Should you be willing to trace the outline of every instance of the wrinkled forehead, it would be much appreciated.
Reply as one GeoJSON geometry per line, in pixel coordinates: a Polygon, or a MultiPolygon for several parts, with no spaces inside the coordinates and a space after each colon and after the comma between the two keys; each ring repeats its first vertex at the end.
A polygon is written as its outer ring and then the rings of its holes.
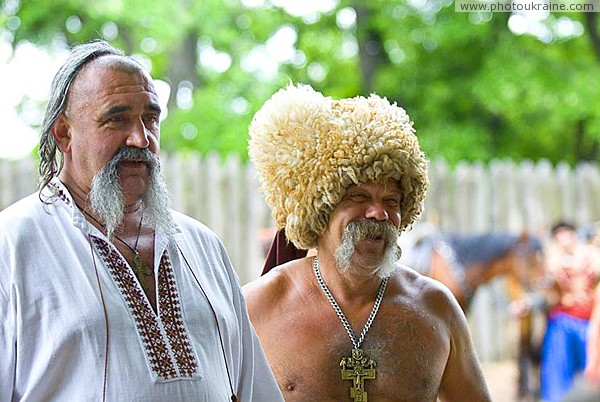
{"type": "Polygon", "coordinates": [[[158,95],[150,75],[140,64],[133,60],[124,56],[114,55],[106,55],[92,61],[84,66],[75,79],[69,89],[67,96],[67,109],[78,110],[83,107],[88,107],[94,103],[105,103],[109,99],[120,99],[114,97],[129,97],[127,101],[132,101],[131,96],[135,96],[158,107],[158,95]]]}
{"type": "MultiPolygon", "coordinates": [[[[105,55],[93,60],[84,66],[75,79],[72,86],[72,91],[90,86],[102,76],[118,73],[122,73],[135,79],[137,85],[140,85],[145,90],[154,93],[156,93],[152,79],[148,72],[137,62],[129,57],[118,55],[105,55]]],[[[105,83],[110,85],[110,81],[105,83]]]]}
{"type": "Polygon", "coordinates": [[[84,66],[84,69],[96,67],[116,70],[133,74],[138,73],[146,76],[150,78],[143,66],[133,59],[126,56],[110,54],[101,56],[91,61],[84,66]]]}

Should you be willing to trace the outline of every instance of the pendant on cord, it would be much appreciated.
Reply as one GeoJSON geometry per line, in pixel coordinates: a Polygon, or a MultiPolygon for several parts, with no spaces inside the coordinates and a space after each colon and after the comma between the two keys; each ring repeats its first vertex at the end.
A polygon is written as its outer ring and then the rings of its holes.
{"type": "Polygon", "coordinates": [[[353,398],[354,402],[367,402],[367,394],[364,388],[364,380],[376,379],[376,364],[374,360],[363,355],[363,350],[358,348],[352,348],[352,357],[343,357],[340,363],[342,380],[352,380],[353,384],[350,390],[350,397],[353,398]]]}
{"type": "Polygon", "coordinates": [[[152,272],[151,268],[147,266],[143,266],[143,263],[140,255],[138,251],[136,249],[134,252],[134,266],[135,264],[134,270],[136,274],[138,277],[145,276],[149,276],[153,273],[152,272]]]}

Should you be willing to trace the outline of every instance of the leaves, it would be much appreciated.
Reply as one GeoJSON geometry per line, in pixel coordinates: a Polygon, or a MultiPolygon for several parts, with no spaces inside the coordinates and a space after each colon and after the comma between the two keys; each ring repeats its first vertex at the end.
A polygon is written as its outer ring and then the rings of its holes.
{"type": "Polygon", "coordinates": [[[443,157],[451,163],[498,158],[566,160],[572,162],[597,159],[600,140],[600,94],[595,83],[600,73],[600,61],[595,58],[582,14],[551,15],[535,24],[547,34],[541,39],[531,34],[514,34],[508,27],[516,21],[509,13],[481,14],[456,13],[452,2],[443,0],[415,1],[392,0],[380,1],[341,0],[328,12],[296,17],[268,1],[247,1],[248,7],[236,0],[126,0],[56,0],[51,2],[33,0],[3,5],[0,21],[17,17],[21,23],[9,33],[14,47],[26,40],[48,48],[60,40],[70,45],[102,36],[129,53],[136,53],[151,62],[153,76],[169,82],[173,94],[167,119],[162,125],[162,148],[169,150],[236,152],[246,158],[247,130],[252,115],[270,95],[289,81],[308,83],[333,98],[367,95],[370,89],[404,107],[411,115],[425,151],[432,158],[443,157]],[[177,105],[178,88],[193,90],[183,109],[177,105]]]}

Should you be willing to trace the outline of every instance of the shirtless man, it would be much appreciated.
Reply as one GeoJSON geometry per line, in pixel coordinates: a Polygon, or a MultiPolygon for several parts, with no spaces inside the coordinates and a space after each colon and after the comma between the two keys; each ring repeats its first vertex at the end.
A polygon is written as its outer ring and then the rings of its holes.
{"type": "Polygon", "coordinates": [[[585,369],[587,357],[586,352],[589,324],[594,303],[594,290],[600,277],[600,253],[596,247],[578,240],[575,226],[567,222],[558,222],[552,229],[552,239],[546,250],[546,259],[547,273],[554,285],[549,297],[548,321],[542,347],[541,364],[541,394],[544,402],[561,401],[566,392],[572,387],[575,377],[585,369]]]}
{"type": "Polygon", "coordinates": [[[589,383],[593,385],[600,390],[600,285],[597,285],[594,294],[594,305],[589,324],[588,336],[587,355],[585,371],[585,375],[589,383]]]}
{"type": "Polygon", "coordinates": [[[316,250],[312,256],[291,261],[279,266],[244,288],[250,315],[286,401],[436,401],[439,396],[443,401],[470,402],[491,401],[474,351],[465,316],[449,290],[439,283],[398,264],[397,235],[415,221],[421,212],[427,185],[427,161],[420,149],[410,121],[404,110],[375,95],[336,101],[323,96],[309,87],[290,85],[273,96],[256,115],[250,127],[250,154],[259,174],[264,192],[277,224],[296,248],[316,250]]]}
{"type": "Polygon", "coordinates": [[[586,361],[584,375],[578,375],[573,382],[573,386],[565,395],[561,402],[596,402],[600,400],[600,285],[598,285],[594,292],[594,305],[591,317],[589,322],[587,342],[586,361]]]}

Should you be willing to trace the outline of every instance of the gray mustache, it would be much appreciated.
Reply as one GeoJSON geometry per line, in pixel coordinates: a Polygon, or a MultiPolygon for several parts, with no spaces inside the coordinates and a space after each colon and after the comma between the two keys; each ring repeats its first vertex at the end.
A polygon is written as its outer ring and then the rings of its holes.
{"type": "Polygon", "coordinates": [[[152,164],[157,163],[157,159],[155,155],[150,152],[147,148],[127,147],[121,147],[111,160],[111,163],[117,164],[117,163],[125,161],[138,161],[147,163],[152,164]]]}
{"type": "Polygon", "coordinates": [[[398,230],[391,222],[387,221],[362,220],[350,222],[345,230],[351,237],[355,243],[362,240],[369,239],[382,239],[389,243],[396,242],[398,235],[398,230]]]}

